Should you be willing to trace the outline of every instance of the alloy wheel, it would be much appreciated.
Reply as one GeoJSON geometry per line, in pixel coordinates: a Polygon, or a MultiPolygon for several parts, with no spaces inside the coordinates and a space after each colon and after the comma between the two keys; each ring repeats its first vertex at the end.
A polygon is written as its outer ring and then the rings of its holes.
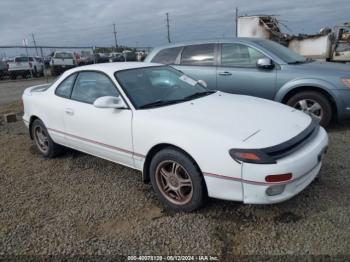
{"type": "Polygon", "coordinates": [[[294,109],[295,108],[302,111],[307,114],[315,118],[320,121],[322,119],[323,115],[323,110],[320,104],[314,100],[310,99],[302,99],[304,100],[300,100],[294,105],[294,109]]]}
{"type": "Polygon", "coordinates": [[[185,168],[178,163],[171,160],[167,160],[160,163],[157,167],[155,177],[158,188],[163,196],[169,201],[174,204],[179,205],[183,205],[191,201],[193,193],[193,187],[191,178],[185,168]]]}
{"type": "Polygon", "coordinates": [[[48,135],[46,131],[40,126],[36,126],[34,129],[34,135],[35,141],[39,150],[45,153],[47,152],[49,148],[49,144],[48,135]]]}

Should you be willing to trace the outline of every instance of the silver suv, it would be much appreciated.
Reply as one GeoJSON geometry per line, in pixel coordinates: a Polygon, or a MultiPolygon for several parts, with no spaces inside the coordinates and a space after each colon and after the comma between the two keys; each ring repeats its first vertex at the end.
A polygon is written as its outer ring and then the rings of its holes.
{"type": "Polygon", "coordinates": [[[340,120],[350,119],[350,65],[337,63],[319,62],[307,59],[293,52],[284,46],[268,40],[253,38],[230,39],[181,43],[155,48],[144,61],[171,65],[175,68],[197,79],[205,80],[209,89],[221,90],[225,92],[255,96],[281,102],[303,111],[317,118],[323,126],[327,126],[333,117],[340,120]]]}

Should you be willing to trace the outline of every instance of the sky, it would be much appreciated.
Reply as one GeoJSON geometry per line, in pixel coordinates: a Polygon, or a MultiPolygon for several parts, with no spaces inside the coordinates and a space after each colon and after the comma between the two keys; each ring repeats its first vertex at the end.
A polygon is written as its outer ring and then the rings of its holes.
{"type": "Polygon", "coordinates": [[[234,19],[235,15],[235,8],[238,7],[240,15],[268,14],[279,15],[278,19],[288,26],[292,33],[317,33],[321,27],[330,27],[350,20],[350,4],[348,0],[256,0],[125,0],[9,0],[0,0],[0,45],[21,45],[24,38],[28,39],[29,44],[32,44],[32,32],[35,36],[37,45],[82,46],[114,46],[113,23],[116,23],[118,44],[140,47],[162,45],[167,43],[166,26],[166,13],[169,12],[170,22],[170,32],[172,42],[188,41],[193,40],[232,37],[235,31],[234,19]]]}

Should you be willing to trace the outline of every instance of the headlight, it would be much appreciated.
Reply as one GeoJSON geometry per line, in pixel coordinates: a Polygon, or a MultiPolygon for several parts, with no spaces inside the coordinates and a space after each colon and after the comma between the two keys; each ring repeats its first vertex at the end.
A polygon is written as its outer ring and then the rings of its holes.
{"type": "Polygon", "coordinates": [[[343,78],[341,79],[343,83],[343,84],[349,88],[350,88],[350,78],[343,78]]]}
{"type": "Polygon", "coordinates": [[[232,149],[228,152],[232,158],[238,162],[242,162],[260,164],[274,164],[277,162],[276,161],[265,153],[258,149],[232,149]]]}

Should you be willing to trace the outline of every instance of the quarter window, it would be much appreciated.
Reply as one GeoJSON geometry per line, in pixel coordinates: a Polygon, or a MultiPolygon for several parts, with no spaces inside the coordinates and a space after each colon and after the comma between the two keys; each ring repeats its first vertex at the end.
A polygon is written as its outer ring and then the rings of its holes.
{"type": "Polygon", "coordinates": [[[62,97],[67,98],[69,98],[71,93],[74,82],[77,74],[72,74],[64,80],[59,85],[56,89],[55,94],[62,97]]]}
{"type": "Polygon", "coordinates": [[[115,86],[109,78],[105,75],[101,73],[95,72],[80,72],[75,83],[72,94],[71,98],[75,100],[83,102],[92,104],[97,98],[105,96],[118,96],[119,94],[115,86]]]}
{"type": "Polygon", "coordinates": [[[213,44],[202,44],[200,45],[193,45],[184,47],[182,54],[181,60],[181,64],[186,65],[198,65],[209,66],[214,65],[214,51],[215,45],[213,44]]]}
{"type": "Polygon", "coordinates": [[[169,64],[175,64],[176,59],[178,55],[182,48],[183,47],[175,47],[173,48],[167,48],[160,51],[156,54],[152,60],[152,62],[156,63],[169,64]]]}
{"type": "Polygon", "coordinates": [[[256,67],[257,60],[265,57],[263,54],[255,49],[245,45],[241,44],[237,44],[233,43],[234,44],[222,44],[222,48],[221,63],[223,66],[244,67],[256,67]]]}

